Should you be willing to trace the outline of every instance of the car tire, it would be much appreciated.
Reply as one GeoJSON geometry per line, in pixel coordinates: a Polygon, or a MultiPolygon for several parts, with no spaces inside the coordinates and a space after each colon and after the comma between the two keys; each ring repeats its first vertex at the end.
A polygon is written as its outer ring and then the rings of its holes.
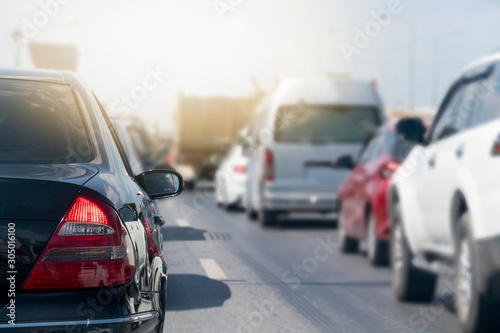
{"type": "Polygon", "coordinates": [[[338,239],[340,251],[343,253],[353,253],[358,252],[359,248],[359,242],[358,240],[348,236],[345,231],[345,224],[343,218],[341,214],[339,214],[338,221],[338,239]]]}
{"type": "Polygon", "coordinates": [[[434,274],[420,269],[413,266],[412,262],[413,256],[407,241],[403,227],[401,213],[399,204],[396,204],[393,208],[391,242],[390,250],[391,254],[391,264],[393,287],[397,299],[401,301],[406,301],[429,302],[433,299],[438,277],[434,274]]]}
{"type": "Polygon", "coordinates": [[[160,299],[159,306],[160,306],[159,311],[160,325],[159,323],[157,333],[163,333],[166,314],[167,295],[166,288],[166,279],[162,279],[160,292],[158,296],[159,296],[159,301],[160,299]]]}
{"type": "Polygon", "coordinates": [[[367,228],[367,256],[370,263],[374,266],[384,266],[388,264],[388,245],[386,241],[381,240],[377,239],[376,228],[376,223],[373,214],[370,213],[367,228]]]}
{"type": "Polygon", "coordinates": [[[256,221],[258,218],[258,213],[254,210],[248,207],[245,210],[246,215],[249,220],[252,221],[256,221]]]}
{"type": "Polygon", "coordinates": [[[258,218],[260,223],[263,227],[267,227],[275,225],[278,217],[278,214],[275,212],[263,210],[261,210],[258,215],[258,218]]]}
{"type": "Polygon", "coordinates": [[[478,279],[480,278],[477,274],[478,271],[475,265],[478,260],[477,255],[471,233],[469,229],[470,221],[469,213],[465,213],[461,217],[459,224],[460,229],[457,234],[457,238],[455,256],[455,271],[454,282],[456,299],[455,304],[456,310],[463,332],[480,332],[499,331],[499,327],[500,321],[498,317],[499,310],[499,306],[488,301],[482,293],[478,289],[478,279]]]}

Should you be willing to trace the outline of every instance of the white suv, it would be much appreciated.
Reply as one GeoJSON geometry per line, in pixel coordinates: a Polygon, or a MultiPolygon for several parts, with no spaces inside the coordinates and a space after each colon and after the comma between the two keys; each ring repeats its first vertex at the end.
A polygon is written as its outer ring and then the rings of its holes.
{"type": "Polygon", "coordinates": [[[433,298],[438,274],[453,271],[455,304],[460,322],[464,332],[499,331],[500,269],[500,87],[500,54],[473,63],[452,86],[445,98],[423,142],[417,144],[392,179],[389,198],[392,226],[391,253],[394,289],[398,299],[408,301],[429,301],[433,298]]]}

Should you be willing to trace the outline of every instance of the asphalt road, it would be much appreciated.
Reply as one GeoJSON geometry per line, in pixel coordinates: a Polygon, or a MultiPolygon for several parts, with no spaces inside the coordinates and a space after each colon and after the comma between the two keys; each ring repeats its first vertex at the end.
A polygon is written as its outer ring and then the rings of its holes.
{"type": "Polygon", "coordinates": [[[242,212],[227,212],[216,207],[212,193],[201,190],[182,193],[180,197],[163,200],[158,203],[160,213],[165,217],[166,223],[162,230],[164,241],[163,253],[169,266],[167,313],[164,332],[414,332],[458,332],[458,325],[453,312],[452,297],[449,281],[442,281],[433,304],[402,304],[396,301],[392,293],[389,268],[371,268],[363,254],[343,255],[337,250],[336,229],[323,221],[305,220],[282,221],[282,225],[271,228],[263,228],[255,222],[248,221],[242,212]]]}

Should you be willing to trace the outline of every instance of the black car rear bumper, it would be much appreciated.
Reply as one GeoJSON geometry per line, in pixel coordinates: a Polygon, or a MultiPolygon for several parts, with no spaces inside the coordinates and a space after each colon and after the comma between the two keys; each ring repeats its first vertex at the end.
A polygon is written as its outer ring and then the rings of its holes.
{"type": "Polygon", "coordinates": [[[42,322],[18,322],[14,325],[8,324],[0,324],[0,330],[8,332],[57,332],[102,332],[151,332],[155,327],[160,325],[159,316],[158,312],[153,312],[139,313],[123,317],[107,319],[86,320],[66,321],[42,322]]]}

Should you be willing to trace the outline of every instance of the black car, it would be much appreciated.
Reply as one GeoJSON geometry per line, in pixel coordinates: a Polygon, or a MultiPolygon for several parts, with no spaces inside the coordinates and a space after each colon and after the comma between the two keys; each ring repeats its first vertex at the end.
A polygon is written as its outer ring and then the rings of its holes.
{"type": "Polygon", "coordinates": [[[62,72],[38,71],[0,71],[0,330],[18,332],[162,332],[166,301],[167,269],[159,245],[152,234],[152,224],[162,221],[151,208],[151,199],[178,195],[182,191],[183,179],[178,173],[168,170],[155,170],[134,174],[118,137],[101,105],[92,92],[71,74],[62,72]]]}

